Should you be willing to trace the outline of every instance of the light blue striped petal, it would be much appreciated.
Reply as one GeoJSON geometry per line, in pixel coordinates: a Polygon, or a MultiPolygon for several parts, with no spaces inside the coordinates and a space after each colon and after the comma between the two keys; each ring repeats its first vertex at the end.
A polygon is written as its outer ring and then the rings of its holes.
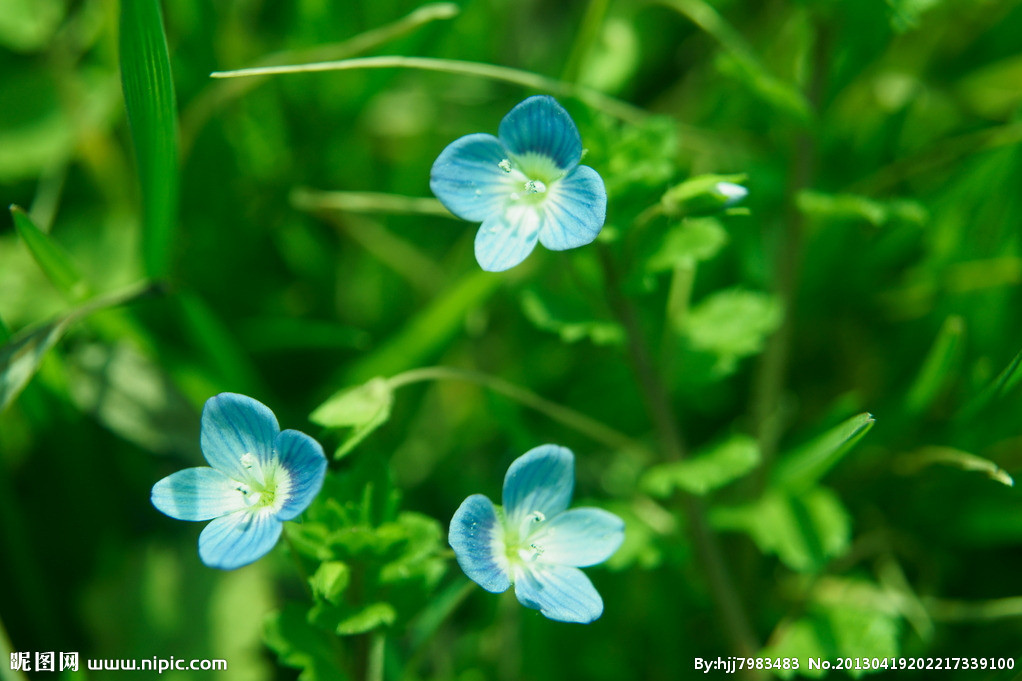
{"type": "Polygon", "coordinates": [[[540,610],[543,615],[552,620],[576,623],[589,623],[600,617],[603,611],[603,601],[587,576],[578,568],[534,562],[524,564],[516,570],[515,592],[518,599],[524,606],[540,610]]]}
{"type": "Polygon", "coordinates": [[[467,576],[486,590],[493,593],[499,593],[508,589],[511,583],[505,546],[504,529],[499,520],[494,506],[488,498],[480,493],[467,498],[457,510],[451,522],[448,542],[454,550],[458,563],[467,576]]]}
{"type": "Polygon", "coordinates": [[[475,256],[483,270],[494,272],[504,271],[521,263],[534,249],[539,235],[541,219],[540,214],[533,205],[511,205],[504,210],[488,217],[479,228],[475,241],[475,256]]]}
{"type": "Polygon", "coordinates": [[[555,445],[542,445],[531,450],[512,462],[504,480],[502,500],[509,527],[520,528],[525,520],[540,522],[567,509],[572,496],[574,484],[574,458],[571,450],[555,445]]]}
{"type": "Polygon", "coordinates": [[[151,501],[156,508],[170,517],[181,520],[198,521],[207,520],[228,514],[246,507],[244,494],[237,488],[239,483],[218,470],[207,467],[196,467],[179,471],[158,481],[152,488],[151,501]]]}
{"type": "Polygon", "coordinates": [[[464,219],[478,222],[501,210],[513,191],[510,167],[509,153],[497,138],[489,134],[476,133],[459,138],[446,147],[433,164],[430,177],[430,187],[436,197],[454,214],[464,219]]]}
{"type": "Polygon", "coordinates": [[[236,512],[216,519],[209,523],[200,534],[198,545],[199,557],[203,563],[210,567],[228,570],[244,566],[262,557],[272,549],[278,540],[282,530],[282,523],[274,517],[272,511],[267,508],[256,512],[245,510],[236,512]]]}
{"type": "Polygon", "coordinates": [[[200,441],[203,453],[210,465],[237,480],[244,481],[248,479],[248,469],[241,463],[241,457],[247,453],[255,456],[263,466],[273,459],[273,441],[280,430],[277,421],[270,408],[247,396],[231,393],[222,393],[207,400],[202,413],[200,441]]]}
{"type": "Polygon", "coordinates": [[[539,236],[540,243],[550,250],[563,250],[578,247],[592,242],[600,232],[606,218],[607,196],[602,177],[589,166],[578,166],[562,179],[553,184],[543,202],[544,217],[539,236]]]}
{"type": "Polygon", "coordinates": [[[287,473],[290,479],[287,499],[277,514],[277,518],[282,521],[293,519],[306,509],[319,492],[323,485],[327,463],[326,458],[319,443],[308,435],[295,430],[288,429],[281,432],[276,436],[275,447],[280,465],[287,473]]]}
{"type": "Polygon", "coordinates": [[[498,131],[499,138],[516,157],[535,155],[547,158],[562,171],[567,171],[579,162],[582,152],[581,139],[577,128],[570,115],[556,100],[549,96],[543,95],[527,98],[512,109],[501,122],[498,131]]]}
{"type": "Polygon", "coordinates": [[[592,508],[577,508],[563,512],[537,527],[527,541],[543,550],[539,557],[542,562],[577,567],[584,567],[600,563],[608,559],[620,546],[624,539],[624,522],[616,515],[602,509],[592,508]]]}

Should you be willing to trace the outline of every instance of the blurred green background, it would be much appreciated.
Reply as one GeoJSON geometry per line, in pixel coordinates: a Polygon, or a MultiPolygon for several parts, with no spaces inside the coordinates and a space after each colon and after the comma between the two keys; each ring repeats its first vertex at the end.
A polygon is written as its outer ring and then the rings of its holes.
{"type": "MultiPolygon", "coordinates": [[[[220,391],[245,392],[272,407],[283,426],[310,432],[332,452],[347,433],[309,421],[309,413],[338,390],[438,364],[470,371],[469,380],[420,381],[396,390],[389,418],[332,468],[354,498],[370,478],[400,493],[400,506],[446,523],[468,493],[496,496],[509,461],[541,442],[563,443],[577,454],[577,499],[615,510],[628,522],[628,541],[609,564],[588,571],[607,604],[603,618],[591,626],[560,625],[475,588],[419,648],[403,614],[387,628],[385,679],[679,679],[693,673],[693,660],[749,650],[717,607],[721,589],[691,538],[708,522],[754,650],[803,657],[1014,657],[1022,636],[1022,500],[1008,481],[1022,471],[1022,153],[1022,4],[1016,0],[662,0],[469,0],[429,6],[403,0],[167,0],[162,7],[171,78],[153,91],[152,2],[106,0],[0,0],[0,200],[28,211],[0,223],[0,410],[0,617],[14,651],[78,651],[84,658],[224,658],[227,673],[180,672],[163,678],[295,678],[261,640],[267,615],[306,598],[284,548],[232,574],[202,567],[194,549],[200,525],[166,519],[148,503],[151,484],[177,469],[200,464],[198,414],[205,399],[220,391]],[[448,142],[469,132],[494,132],[509,107],[538,90],[494,79],[416,69],[356,70],[214,81],[212,71],[375,55],[406,55],[494,64],[542,75],[579,124],[587,157],[606,180],[610,202],[602,243],[562,254],[539,249],[523,265],[500,276],[481,272],[471,253],[476,227],[401,197],[429,197],[429,166],[448,142]],[[707,454],[692,468],[669,463],[631,363],[621,309],[631,310],[688,451],[707,454]],[[704,173],[744,173],[748,210],[697,218],[678,208],[650,214],[670,186],[704,173]],[[510,398],[480,374],[511,382],[629,436],[624,444],[574,429],[510,398]],[[110,295],[130,298],[125,305],[80,311],[110,295]],[[689,492],[701,495],[695,521],[689,492]],[[138,297],[140,281],[160,285],[138,297]]],[[[418,611],[465,580],[444,554],[442,566],[399,610],[418,611]]],[[[940,678],[1022,678],[1017,671],[951,671],[940,678]]],[[[70,678],[119,678],[120,672],[88,672],[70,678]]],[[[337,678],[307,664],[305,679],[337,678]]],[[[364,633],[338,644],[359,649],[364,633]]]]}

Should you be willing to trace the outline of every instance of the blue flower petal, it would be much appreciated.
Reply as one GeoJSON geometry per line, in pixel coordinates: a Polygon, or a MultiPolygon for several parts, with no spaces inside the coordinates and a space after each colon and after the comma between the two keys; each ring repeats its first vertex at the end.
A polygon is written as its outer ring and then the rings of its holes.
{"type": "Polygon", "coordinates": [[[550,250],[563,250],[578,247],[592,242],[602,229],[606,216],[607,196],[602,177],[589,166],[578,166],[565,177],[553,184],[543,202],[544,220],[539,236],[540,243],[550,250]]]}
{"type": "Polygon", "coordinates": [[[309,436],[298,431],[289,429],[281,432],[277,435],[274,446],[281,466],[287,471],[290,477],[290,486],[287,499],[277,514],[279,520],[291,520],[306,509],[322,488],[327,464],[322,448],[318,442],[309,436]]]}
{"type": "Polygon", "coordinates": [[[501,121],[498,131],[499,139],[517,157],[535,155],[547,158],[563,172],[575,166],[581,158],[582,150],[581,139],[577,128],[569,113],[551,96],[531,96],[515,106],[501,121]]]}
{"type": "Polygon", "coordinates": [[[467,498],[457,510],[451,522],[449,540],[459,564],[467,576],[487,591],[498,594],[508,589],[511,584],[504,540],[504,529],[498,519],[496,509],[490,500],[482,494],[476,494],[467,498]]]}
{"type": "Polygon", "coordinates": [[[479,228],[475,241],[475,256],[483,270],[494,272],[504,271],[521,263],[534,249],[539,235],[541,220],[539,212],[531,205],[512,205],[486,219],[479,228]]]}
{"type": "Polygon", "coordinates": [[[603,611],[603,603],[599,594],[586,575],[578,568],[535,562],[522,565],[516,571],[515,592],[518,599],[524,606],[540,610],[543,615],[552,620],[577,623],[589,623],[600,617],[603,611]]]}
{"type": "Polygon", "coordinates": [[[246,507],[244,494],[238,489],[238,483],[220,471],[207,467],[196,467],[179,471],[158,481],[152,488],[151,501],[158,510],[175,519],[194,521],[208,520],[228,514],[246,507]]]}
{"type": "Polygon", "coordinates": [[[268,508],[258,512],[240,511],[213,520],[201,532],[198,543],[199,556],[203,563],[210,567],[228,570],[244,566],[262,557],[272,549],[278,540],[283,526],[268,508]]]}
{"type": "Polygon", "coordinates": [[[615,514],[596,508],[578,508],[565,511],[539,526],[529,537],[528,541],[542,547],[541,558],[542,562],[577,567],[584,567],[600,563],[608,559],[620,546],[624,539],[624,522],[615,514]]]}
{"type": "Polygon", "coordinates": [[[200,442],[203,453],[210,465],[237,480],[244,481],[248,479],[247,470],[240,458],[247,453],[256,457],[261,464],[267,464],[273,457],[273,442],[280,428],[271,410],[261,403],[247,396],[230,393],[222,393],[207,400],[202,413],[200,442]]]}
{"type": "Polygon", "coordinates": [[[436,196],[453,214],[470,221],[482,221],[502,208],[513,191],[511,173],[500,166],[503,162],[507,168],[510,154],[496,137],[487,134],[477,133],[459,138],[446,147],[433,164],[430,179],[430,188],[436,196]]]}
{"type": "Polygon", "coordinates": [[[542,445],[527,452],[510,464],[504,481],[502,498],[509,528],[520,528],[523,522],[531,517],[538,521],[545,520],[567,509],[573,492],[574,482],[574,457],[570,450],[556,445],[542,445]]]}

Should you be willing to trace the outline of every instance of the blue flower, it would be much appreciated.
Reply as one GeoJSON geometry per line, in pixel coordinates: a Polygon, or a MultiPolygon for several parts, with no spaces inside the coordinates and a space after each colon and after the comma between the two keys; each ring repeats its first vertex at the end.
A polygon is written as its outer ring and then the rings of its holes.
{"type": "Polygon", "coordinates": [[[482,222],[475,239],[475,255],[481,267],[488,271],[504,271],[520,263],[530,254],[538,241],[550,250],[564,250],[591,243],[598,235],[605,221],[607,197],[602,177],[590,167],[579,165],[583,148],[578,130],[567,111],[550,96],[533,96],[516,105],[500,123],[497,136],[480,133],[464,136],[448,145],[433,164],[430,182],[431,190],[453,214],[470,221],[482,222]]]}
{"type": "Polygon", "coordinates": [[[514,584],[516,597],[526,607],[536,609],[554,621],[590,623],[602,615],[603,603],[599,594],[580,568],[603,562],[617,550],[624,538],[624,523],[618,516],[598,508],[568,509],[574,486],[574,456],[568,449],[553,445],[544,445],[531,450],[511,463],[504,481],[502,510],[482,494],[472,495],[463,502],[452,519],[449,540],[459,564],[468,577],[488,591],[499,594],[514,584]]]}
{"type": "Polygon", "coordinates": [[[293,519],[306,509],[322,487],[327,464],[321,446],[309,436],[294,430],[280,431],[276,418],[269,408],[252,398],[232,393],[223,393],[207,400],[202,413],[200,443],[205,457],[211,467],[198,467],[181,470],[157,482],[152,488],[151,501],[157,509],[173,518],[192,521],[213,520],[201,532],[198,543],[199,558],[208,566],[223,569],[233,569],[249,564],[269,552],[277,542],[282,531],[282,521],[293,519]]]}

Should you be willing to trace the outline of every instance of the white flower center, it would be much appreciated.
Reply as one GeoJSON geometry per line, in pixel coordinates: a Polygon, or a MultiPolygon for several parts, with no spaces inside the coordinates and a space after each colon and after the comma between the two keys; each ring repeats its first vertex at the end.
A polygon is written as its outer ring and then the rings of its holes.
{"type": "Polygon", "coordinates": [[[276,512],[280,510],[289,497],[292,485],[291,475],[287,469],[282,466],[275,460],[268,462],[264,465],[260,463],[257,457],[250,453],[245,453],[240,460],[245,472],[245,479],[237,481],[236,490],[242,493],[246,505],[252,510],[269,508],[276,512]]]}
{"type": "Polygon", "coordinates": [[[535,540],[535,536],[538,530],[546,520],[545,514],[538,510],[534,510],[523,518],[516,537],[511,531],[507,533],[508,543],[506,549],[507,558],[512,564],[516,562],[533,562],[540,559],[545,550],[544,546],[535,540]]]}

